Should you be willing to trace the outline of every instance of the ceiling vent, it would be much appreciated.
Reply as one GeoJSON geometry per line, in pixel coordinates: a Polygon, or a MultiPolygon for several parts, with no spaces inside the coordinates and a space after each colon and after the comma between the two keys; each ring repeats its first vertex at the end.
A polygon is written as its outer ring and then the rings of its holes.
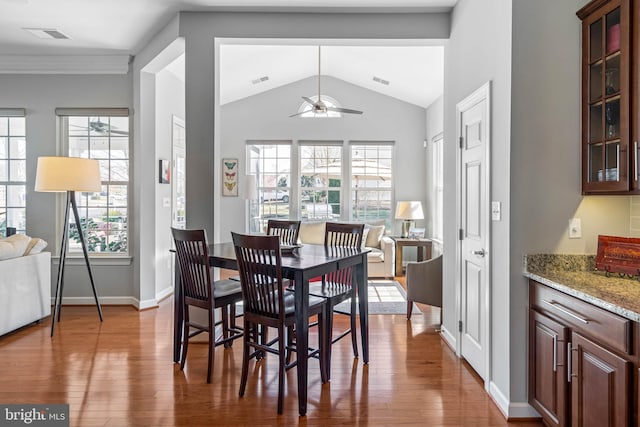
{"type": "Polygon", "coordinates": [[[56,29],[36,28],[22,28],[26,31],[34,35],[39,38],[44,39],[69,39],[69,37],[56,29]]]}
{"type": "Polygon", "coordinates": [[[252,80],[252,84],[258,84],[266,81],[270,79],[269,78],[268,76],[262,76],[262,77],[252,80]]]}
{"type": "Polygon", "coordinates": [[[384,85],[389,85],[390,82],[387,80],[383,79],[379,77],[374,76],[373,79],[373,81],[377,82],[384,85]]]}

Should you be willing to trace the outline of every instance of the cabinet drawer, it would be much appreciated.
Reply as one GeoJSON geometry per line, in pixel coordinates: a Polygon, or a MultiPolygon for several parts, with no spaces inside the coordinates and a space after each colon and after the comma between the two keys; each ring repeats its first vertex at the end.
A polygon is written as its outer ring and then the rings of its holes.
{"type": "Polygon", "coordinates": [[[538,311],[546,314],[566,325],[570,325],[572,329],[578,331],[618,351],[629,354],[633,352],[631,342],[632,322],[629,320],[571,296],[534,281],[530,281],[530,305],[538,311]]]}

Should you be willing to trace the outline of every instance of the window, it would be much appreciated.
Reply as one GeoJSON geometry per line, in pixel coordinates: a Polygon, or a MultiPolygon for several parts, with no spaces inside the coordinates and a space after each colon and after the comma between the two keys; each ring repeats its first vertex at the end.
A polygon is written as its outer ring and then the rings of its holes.
{"type": "Polygon", "coordinates": [[[6,227],[14,227],[18,233],[26,233],[26,148],[25,113],[23,109],[0,109],[0,234],[6,235],[6,227]]]}
{"type": "Polygon", "coordinates": [[[387,229],[391,229],[392,211],[391,213],[393,182],[392,166],[393,162],[393,143],[351,143],[351,178],[352,220],[362,222],[374,220],[384,220],[387,229]]]}
{"type": "Polygon", "coordinates": [[[433,223],[432,238],[442,241],[443,239],[443,134],[441,133],[433,137],[432,152],[432,170],[433,194],[432,213],[433,223]]]}
{"type": "Polygon", "coordinates": [[[341,188],[343,180],[342,142],[332,143],[321,143],[301,142],[299,148],[300,156],[300,200],[301,216],[303,220],[330,219],[339,219],[342,213],[341,204],[341,188]]]}
{"type": "Polygon", "coordinates": [[[247,143],[248,171],[248,179],[257,179],[257,201],[250,201],[249,217],[249,232],[263,232],[266,228],[266,222],[270,219],[286,219],[290,217],[291,182],[291,141],[251,141],[247,143]]]}
{"type": "MultiPolygon", "coordinates": [[[[86,231],[86,240],[88,251],[92,253],[111,254],[128,254],[128,236],[129,154],[129,124],[128,109],[57,109],[56,113],[59,117],[64,146],[69,156],[95,159],[99,161],[102,184],[102,190],[98,193],[76,193],[76,199],[82,224],[86,231]]],[[[82,253],[76,224],[70,214],[70,234],[68,245],[69,253],[82,253]]]]}

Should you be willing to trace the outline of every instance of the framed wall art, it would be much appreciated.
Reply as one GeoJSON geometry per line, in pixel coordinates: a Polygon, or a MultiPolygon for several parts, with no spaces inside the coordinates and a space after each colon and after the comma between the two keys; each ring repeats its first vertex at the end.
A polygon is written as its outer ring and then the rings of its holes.
{"type": "Polygon", "coordinates": [[[222,184],[223,182],[222,194],[223,196],[236,197],[238,196],[238,159],[226,158],[222,160],[222,184]]]}

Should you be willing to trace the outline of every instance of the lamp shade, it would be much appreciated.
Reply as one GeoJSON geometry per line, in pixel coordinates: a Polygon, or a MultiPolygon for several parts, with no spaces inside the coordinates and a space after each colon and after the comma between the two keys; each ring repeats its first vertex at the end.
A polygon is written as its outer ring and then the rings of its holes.
{"type": "Polygon", "coordinates": [[[101,184],[99,164],[97,160],[83,158],[69,157],[38,157],[35,185],[35,191],[44,192],[64,192],[68,191],[89,192],[96,192],[101,191],[101,184]]]}
{"type": "Polygon", "coordinates": [[[399,201],[396,206],[395,219],[411,220],[420,219],[424,219],[424,216],[421,201],[399,201]]]}

